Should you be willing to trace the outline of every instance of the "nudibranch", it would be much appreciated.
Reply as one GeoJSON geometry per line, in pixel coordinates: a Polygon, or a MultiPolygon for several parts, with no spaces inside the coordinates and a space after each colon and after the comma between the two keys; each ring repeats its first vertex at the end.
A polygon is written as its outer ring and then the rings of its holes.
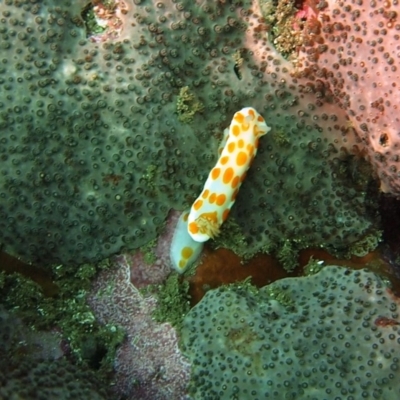
{"type": "Polygon", "coordinates": [[[182,212],[179,218],[173,234],[170,250],[170,258],[174,269],[180,273],[184,272],[189,266],[193,264],[200,255],[203,248],[203,243],[201,243],[194,241],[188,232],[187,225],[189,210],[182,212]]]}
{"type": "Polygon", "coordinates": [[[219,152],[220,156],[216,164],[210,172],[202,192],[193,204],[188,217],[188,232],[195,242],[204,242],[218,234],[222,224],[227,218],[231,208],[234,203],[240,187],[257,151],[259,138],[270,131],[264,119],[254,108],[247,107],[235,113],[229,128],[224,131],[225,145],[219,152]]]}

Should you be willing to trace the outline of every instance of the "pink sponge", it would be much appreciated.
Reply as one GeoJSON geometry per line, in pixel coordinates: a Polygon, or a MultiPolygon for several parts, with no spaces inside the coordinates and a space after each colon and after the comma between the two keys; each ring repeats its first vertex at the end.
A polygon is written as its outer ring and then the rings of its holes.
{"type": "MultiPolygon", "coordinates": [[[[370,0],[341,1],[327,0],[314,3],[315,13],[306,13],[307,22],[304,31],[304,46],[300,49],[301,75],[307,77],[314,85],[323,83],[325,93],[330,92],[332,101],[345,111],[348,117],[348,130],[355,130],[358,137],[358,150],[365,152],[376,171],[381,182],[381,191],[400,194],[400,20],[399,16],[400,8],[398,1],[370,0]]],[[[310,2],[306,1],[303,7],[308,7],[310,2]]]]}

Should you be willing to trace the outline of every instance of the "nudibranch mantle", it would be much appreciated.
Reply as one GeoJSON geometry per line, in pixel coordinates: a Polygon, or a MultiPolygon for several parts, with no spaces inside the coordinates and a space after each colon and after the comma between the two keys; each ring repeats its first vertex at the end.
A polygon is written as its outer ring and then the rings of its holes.
{"type": "Polygon", "coordinates": [[[227,139],[216,164],[210,172],[202,192],[193,204],[188,217],[188,232],[193,239],[198,242],[204,242],[218,234],[221,225],[227,218],[231,208],[234,203],[240,187],[257,151],[259,138],[270,131],[264,119],[254,108],[247,107],[235,113],[229,128],[224,131],[224,135],[227,139]]]}

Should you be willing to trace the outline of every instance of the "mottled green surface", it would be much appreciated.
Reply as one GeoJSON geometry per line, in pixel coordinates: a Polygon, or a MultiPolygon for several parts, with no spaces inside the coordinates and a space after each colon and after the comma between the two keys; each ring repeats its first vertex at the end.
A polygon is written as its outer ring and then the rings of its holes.
{"type": "Polygon", "coordinates": [[[324,98],[317,87],[309,86],[289,74],[292,65],[278,54],[268,42],[264,27],[250,0],[226,2],[184,0],[178,3],[170,0],[129,2],[119,14],[121,29],[90,37],[81,16],[86,3],[82,1],[29,0],[7,0],[0,4],[1,59],[0,64],[0,239],[6,251],[29,261],[47,265],[54,263],[72,265],[99,260],[125,249],[138,248],[156,238],[170,208],[186,209],[198,195],[216,158],[219,141],[234,112],[245,106],[254,106],[272,128],[271,134],[262,138],[257,156],[242,187],[232,212],[247,242],[247,254],[259,251],[276,252],[289,266],[297,250],[308,246],[333,247],[346,251],[348,246],[374,231],[376,219],[369,211],[366,199],[370,194],[367,178],[355,186],[358,159],[338,150],[344,142],[352,143],[352,134],[341,110],[332,111],[330,96],[324,98]],[[180,92],[185,87],[202,107],[195,110],[192,121],[181,122],[177,106],[180,92]],[[238,53],[241,57],[240,80],[235,70],[238,53]]]}
{"type": "Polygon", "coordinates": [[[71,350],[72,355],[75,362],[85,364],[104,373],[111,372],[116,348],[121,342],[125,333],[117,326],[101,325],[96,321],[95,317],[87,303],[87,294],[91,286],[91,282],[96,272],[103,268],[107,268],[107,260],[97,265],[88,264],[80,266],[77,272],[71,273],[71,269],[61,265],[53,266],[52,270],[54,278],[54,283],[58,289],[53,297],[46,297],[43,293],[41,286],[30,279],[16,273],[9,275],[0,273],[0,287],[2,294],[2,304],[19,317],[33,330],[48,330],[59,329],[71,350]]]}
{"type": "Polygon", "coordinates": [[[182,347],[192,364],[192,394],[194,399],[217,398],[221,400],[267,398],[276,400],[283,399],[309,400],[339,398],[343,399],[380,398],[388,400],[396,400],[400,397],[398,344],[400,339],[399,301],[393,298],[379,278],[374,274],[365,270],[357,271],[335,266],[325,266],[320,272],[306,277],[281,279],[259,290],[245,285],[232,285],[209,291],[201,301],[185,317],[182,330],[182,347]]]}

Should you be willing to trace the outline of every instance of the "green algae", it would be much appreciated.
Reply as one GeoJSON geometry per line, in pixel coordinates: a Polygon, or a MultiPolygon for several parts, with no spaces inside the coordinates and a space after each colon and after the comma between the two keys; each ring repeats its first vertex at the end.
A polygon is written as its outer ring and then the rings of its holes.
{"type": "Polygon", "coordinates": [[[288,146],[290,145],[290,141],[288,137],[287,133],[282,130],[276,130],[276,131],[272,133],[272,137],[276,144],[280,146],[281,147],[288,146]]]}
{"type": "Polygon", "coordinates": [[[157,255],[155,254],[155,250],[157,243],[157,238],[155,238],[140,248],[140,252],[144,255],[144,262],[148,265],[150,266],[154,264],[157,260],[157,255]]]}
{"type": "Polygon", "coordinates": [[[168,322],[175,327],[179,328],[185,315],[189,312],[190,308],[189,283],[176,273],[171,273],[163,284],[159,285],[151,285],[141,290],[141,294],[151,293],[155,294],[158,300],[157,307],[151,316],[158,322],[168,322]]]}
{"type": "Polygon", "coordinates": [[[176,106],[179,121],[186,124],[193,122],[194,117],[197,113],[201,113],[204,109],[203,103],[199,101],[192,91],[188,86],[183,86],[180,90],[176,106]]]}
{"type": "Polygon", "coordinates": [[[87,296],[94,276],[101,270],[108,267],[110,260],[105,260],[97,264],[82,264],[77,271],[64,265],[52,265],[52,275],[54,283],[58,289],[53,296],[45,296],[43,288],[37,283],[25,276],[18,273],[0,273],[0,288],[2,292],[2,304],[11,312],[21,319],[31,329],[36,331],[58,329],[67,342],[74,360],[78,364],[84,364],[97,371],[105,376],[112,371],[116,348],[122,341],[125,335],[124,331],[119,327],[111,324],[103,325],[97,322],[96,318],[87,302],[87,296]]]}
{"type": "Polygon", "coordinates": [[[310,257],[310,258],[307,264],[304,266],[303,273],[305,276],[309,276],[314,275],[320,272],[324,267],[324,262],[320,260],[310,257]]]}
{"type": "Polygon", "coordinates": [[[287,272],[292,272],[298,265],[298,259],[299,249],[295,242],[290,240],[285,240],[279,248],[277,252],[277,258],[287,272]]]}
{"type": "Polygon", "coordinates": [[[382,240],[383,231],[374,229],[368,233],[362,238],[356,242],[350,245],[347,255],[349,259],[352,255],[359,257],[362,257],[375,250],[383,239],[382,240]]]}
{"type": "Polygon", "coordinates": [[[228,216],[230,217],[225,221],[221,227],[221,230],[219,234],[215,239],[210,242],[213,249],[224,248],[231,250],[236,254],[244,259],[250,259],[255,253],[248,253],[248,244],[245,238],[240,226],[232,216],[228,216]]]}
{"type": "Polygon", "coordinates": [[[106,28],[100,25],[97,18],[96,14],[91,3],[90,3],[82,10],[81,15],[81,17],[85,26],[87,36],[91,36],[91,35],[103,33],[106,29],[106,28]]]}

